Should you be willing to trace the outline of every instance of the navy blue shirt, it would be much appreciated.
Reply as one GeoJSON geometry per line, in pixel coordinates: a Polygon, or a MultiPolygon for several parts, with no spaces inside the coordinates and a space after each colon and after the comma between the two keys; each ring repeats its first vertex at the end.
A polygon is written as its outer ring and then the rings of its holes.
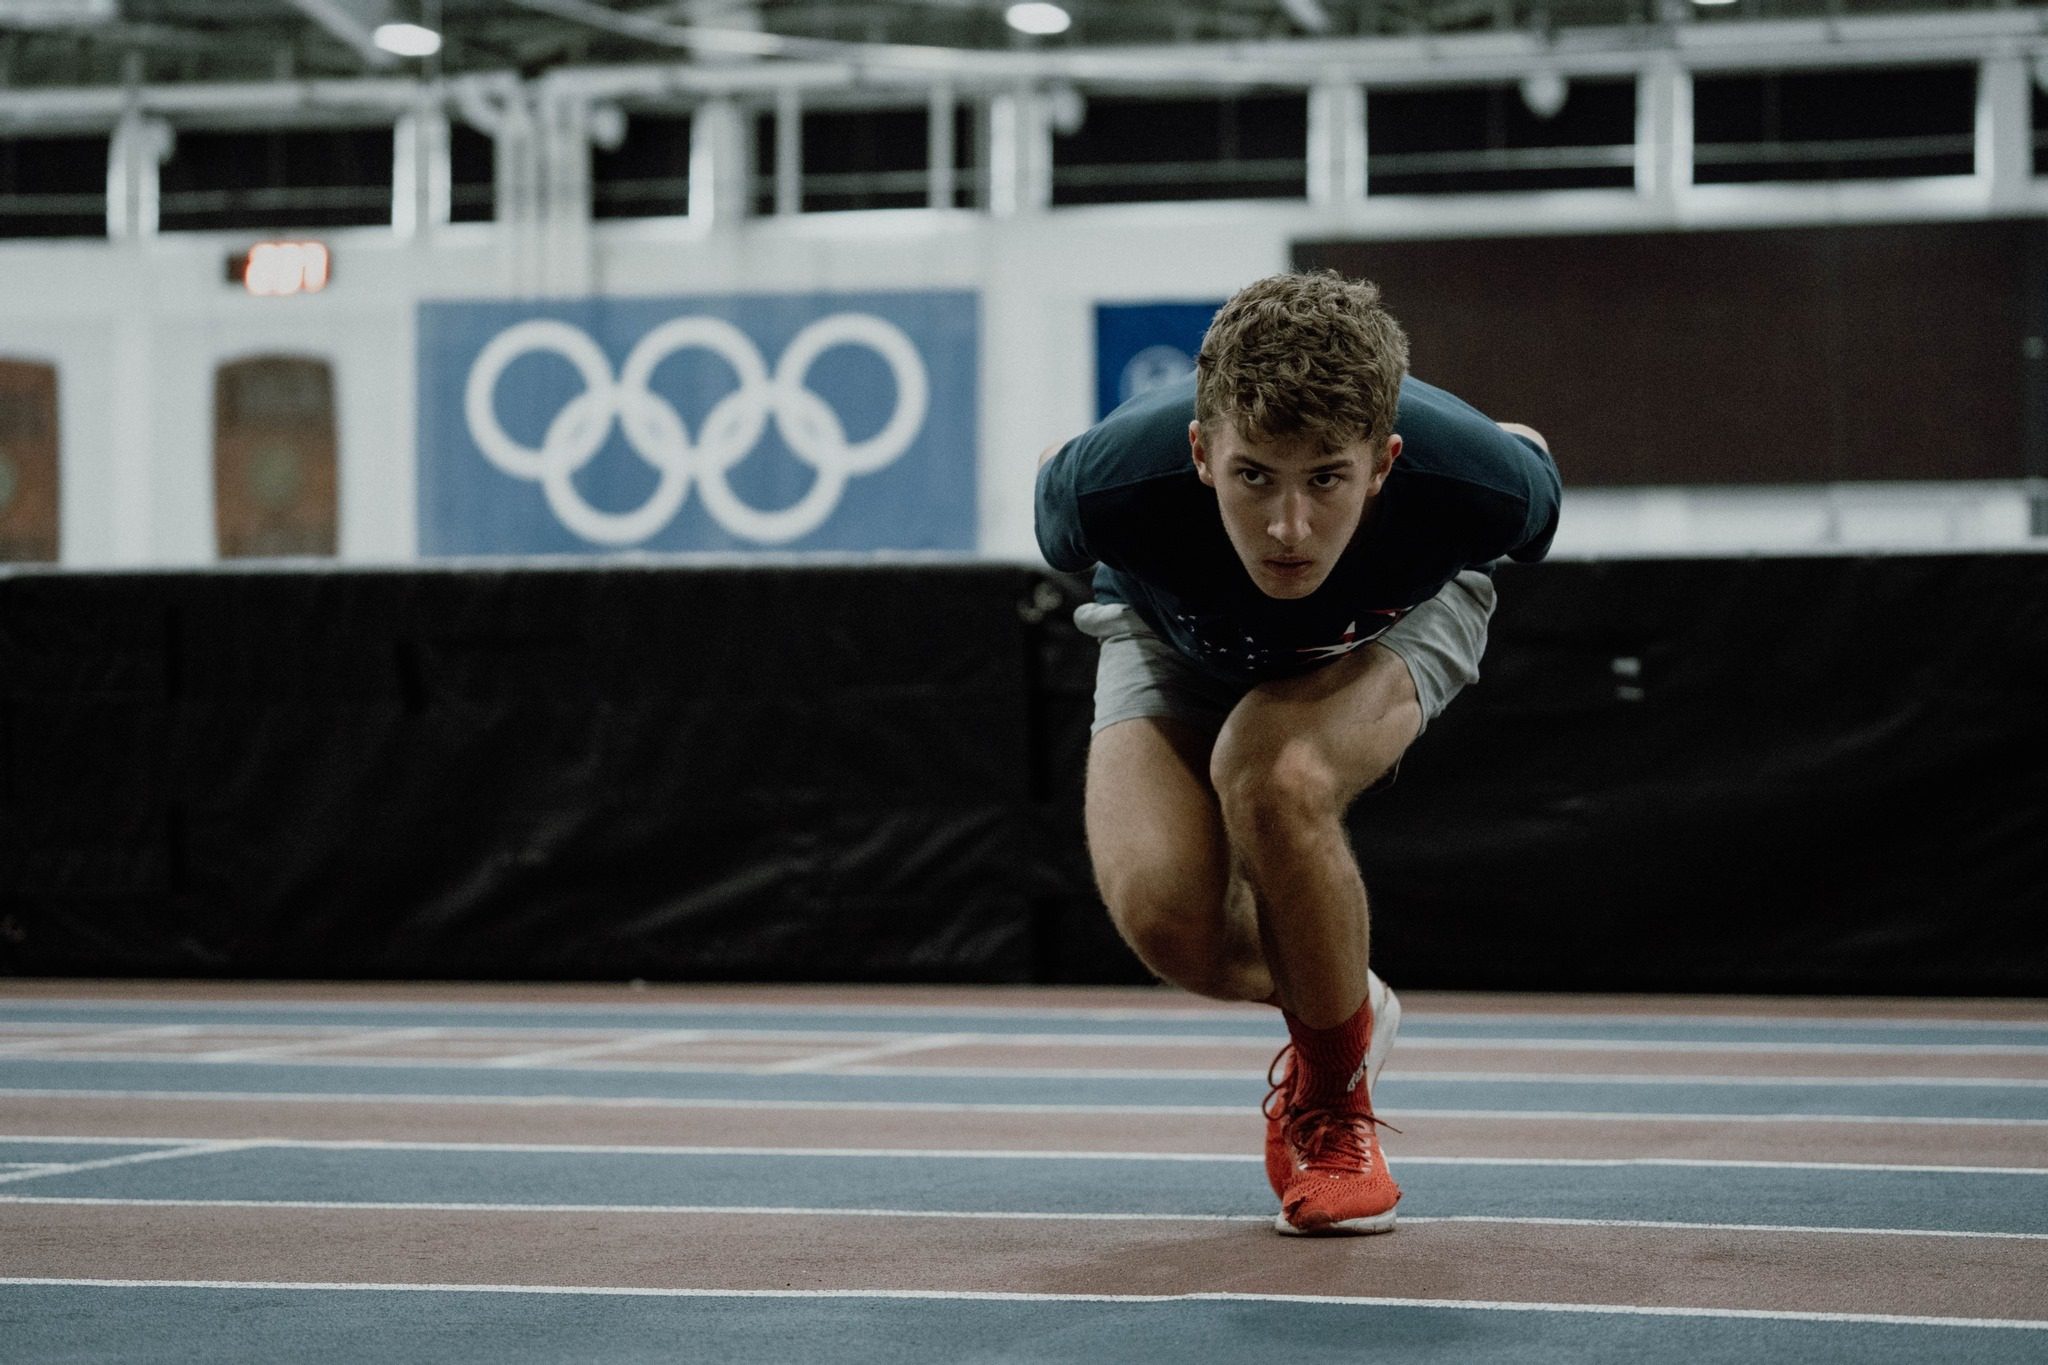
{"type": "Polygon", "coordinates": [[[1533,562],[1546,554],[1556,529],[1562,489],[1555,463],[1537,443],[1504,430],[1464,401],[1410,376],[1402,386],[1395,426],[1404,443],[1389,476],[1327,579],[1305,599],[1275,599],[1258,590],[1225,534],[1215,491],[1199,480],[1186,433],[1194,414],[1194,378],[1190,377],[1129,401],[1067,445],[1038,472],[1035,525],[1041,551],[1055,568],[1077,572],[1094,563],[1096,600],[1128,603],[1174,648],[1214,675],[1246,683],[1308,670],[1369,642],[1467,568],[1485,568],[1502,556],[1533,562]]]}

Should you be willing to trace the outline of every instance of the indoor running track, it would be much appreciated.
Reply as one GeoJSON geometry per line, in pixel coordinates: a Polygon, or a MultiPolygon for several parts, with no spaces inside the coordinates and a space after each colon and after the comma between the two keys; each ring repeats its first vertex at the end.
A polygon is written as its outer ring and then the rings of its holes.
{"type": "Polygon", "coordinates": [[[1394,1236],[1326,1240],[1277,1237],[1259,1158],[1264,1069],[1281,1035],[1276,1014],[1149,990],[319,986],[0,982],[0,1357],[8,1361],[861,1362],[992,1360],[1215,1362],[1345,1358],[1453,1362],[2048,1361],[2048,1003],[1404,994],[1403,1029],[1377,1093],[1391,1165],[1407,1192],[1394,1236]]]}

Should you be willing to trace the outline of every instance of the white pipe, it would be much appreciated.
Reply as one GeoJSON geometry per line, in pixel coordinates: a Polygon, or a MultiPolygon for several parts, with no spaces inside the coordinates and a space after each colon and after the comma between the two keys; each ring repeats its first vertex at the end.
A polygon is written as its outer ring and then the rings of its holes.
{"type": "MultiPolygon", "coordinates": [[[[1048,81],[1133,89],[1178,84],[1230,89],[1256,84],[1300,88],[1334,80],[1374,87],[1462,84],[1517,80],[1538,65],[1567,78],[1640,75],[1658,62],[1674,60],[1687,71],[1792,70],[1909,64],[1974,63],[1995,57],[2048,58],[2048,10],[2027,7],[1969,13],[1846,17],[1828,21],[1747,22],[1705,26],[1583,28],[1546,35],[1520,31],[1472,35],[1302,40],[1069,50],[963,51],[845,45],[841,60],[706,67],[680,63],[559,68],[542,80],[587,98],[659,99],[752,94],[765,98],[784,88],[842,88],[853,84],[923,93],[936,83],[981,96],[1048,81]],[[906,50],[918,53],[918,61],[898,60],[906,50]]],[[[243,112],[407,112],[419,97],[422,82],[400,78],[46,90],[0,90],[0,125],[68,123],[110,128],[129,106],[154,114],[189,116],[243,112]]],[[[446,86],[458,100],[469,82],[520,82],[509,73],[451,79],[446,86]]]]}

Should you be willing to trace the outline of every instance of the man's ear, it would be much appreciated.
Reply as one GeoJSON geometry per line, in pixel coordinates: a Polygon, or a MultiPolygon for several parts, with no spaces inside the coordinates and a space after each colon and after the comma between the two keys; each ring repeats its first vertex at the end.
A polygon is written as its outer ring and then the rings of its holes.
{"type": "Polygon", "coordinates": [[[1215,487],[1215,478],[1202,440],[1201,423],[1197,420],[1189,422],[1188,433],[1192,457],[1200,479],[1208,487],[1215,487]]]}
{"type": "Polygon", "coordinates": [[[1389,435],[1378,457],[1375,461],[1371,476],[1370,492],[1377,493],[1383,485],[1402,449],[1402,437],[1396,433],[1389,435]]]}

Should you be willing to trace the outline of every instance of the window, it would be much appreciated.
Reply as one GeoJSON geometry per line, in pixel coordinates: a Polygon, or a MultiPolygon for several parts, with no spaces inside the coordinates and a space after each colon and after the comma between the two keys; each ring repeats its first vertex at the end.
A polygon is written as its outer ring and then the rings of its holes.
{"type": "Polygon", "coordinates": [[[1811,72],[1697,76],[1693,87],[1696,183],[1861,179],[1970,174],[1974,168],[1976,73],[1972,67],[1865,71],[1811,72]]]}
{"type": "Polygon", "coordinates": [[[383,226],[391,222],[395,146],[391,126],[261,132],[178,132],[173,154],[161,169],[160,224],[164,230],[283,229],[360,225],[383,226]]]}
{"type": "Polygon", "coordinates": [[[681,215],[688,212],[691,145],[691,120],[687,115],[633,114],[628,118],[624,139],[615,150],[592,149],[593,217],[600,219],[681,215]]]}
{"type": "Polygon", "coordinates": [[[1367,97],[1368,185],[1370,194],[1473,193],[1590,188],[1631,188],[1634,183],[1636,88],[1631,80],[1568,81],[1562,106],[1548,119],[1535,114],[1514,82],[1473,87],[1371,90],[1367,97]]]}
{"type": "Polygon", "coordinates": [[[1307,97],[1302,93],[1170,99],[1091,95],[1085,97],[1077,129],[1054,137],[1053,201],[1056,205],[1156,201],[1307,197],[1307,97]]]}
{"type": "Polygon", "coordinates": [[[105,137],[0,138],[0,237],[104,237],[106,233],[106,182],[108,166],[108,141],[105,137]]]}

